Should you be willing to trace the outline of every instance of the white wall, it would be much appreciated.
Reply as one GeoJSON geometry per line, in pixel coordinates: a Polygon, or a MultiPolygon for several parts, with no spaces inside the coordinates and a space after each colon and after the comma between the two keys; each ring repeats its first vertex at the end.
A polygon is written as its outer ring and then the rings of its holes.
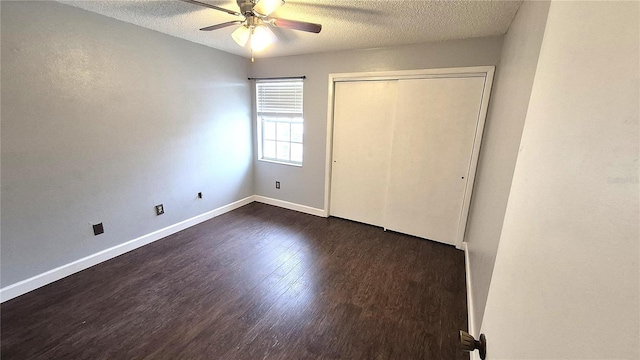
{"type": "Polygon", "coordinates": [[[639,190],[640,54],[640,2],[558,2],[551,4],[513,180],[482,326],[488,340],[488,359],[640,359],[639,190]]]}
{"type": "Polygon", "coordinates": [[[289,166],[258,161],[255,165],[255,194],[321,209],[324,207],[324,194],[328,91],[328,75],[334,73],[458,67],[486,65],[495,65],[498,61],[502,44],[502,37],[482,38],[363,50],[357,50],[263,59],[257,58],[251,69],[252,76],[259,77],[294,76],[306,76],[304,91],[305,134],[304,141],[304,163],[302,167],[289,166]],[[275,181],[281,181],[281,190],[275,190],[275,181]]]}
{"type": "Polygon", "coordinates": [[[3,287],[253,194],[250,87],[247,80],[249,63],[246,59],[55,2],[11,2],[1,1],[1,92],[2,98],[1,163],[1,267],[3,287]],[[104,222],[105,234],[95,237],[90,223],[104,222]],[[154,205],[164,203],[166,214],[156,217],[154,205]],[[196,193],[204,192],[204,199],[196,200],[196,193]]]}
{"type": "Polygon", "coordinates": [[[477,335],[480,328],[499,241],[521,137],[548,12],[549,1],[527,1],[521,5],[505,37],[499,65],[496,72],[478,166],[466,234],[472,302],[473,327],[472,332],[477,335]]]}

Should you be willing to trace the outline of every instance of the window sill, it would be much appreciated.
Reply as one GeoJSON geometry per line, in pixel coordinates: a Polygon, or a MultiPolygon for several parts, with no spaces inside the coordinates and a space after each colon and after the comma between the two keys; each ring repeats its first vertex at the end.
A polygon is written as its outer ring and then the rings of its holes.
{"type": "Polygon", "coordinates": [[[302,167],[302,163],[299,164],[295,163],[281,162],[281,161],[266,159],[258,159],[258,161],[283,165],[298,167],[302,167]]]}

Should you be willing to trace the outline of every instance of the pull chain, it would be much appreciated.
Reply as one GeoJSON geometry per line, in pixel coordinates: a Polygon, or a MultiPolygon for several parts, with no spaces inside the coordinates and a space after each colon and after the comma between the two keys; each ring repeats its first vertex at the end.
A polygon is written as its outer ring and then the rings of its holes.
{"type": "Polygon", "coordinates": [[[254,36],[255,26],[251,28],[251,30],[249,40],[251,56],[251,62],[254,63],[253,48],[253,46],[252,41],[254,36]]]}

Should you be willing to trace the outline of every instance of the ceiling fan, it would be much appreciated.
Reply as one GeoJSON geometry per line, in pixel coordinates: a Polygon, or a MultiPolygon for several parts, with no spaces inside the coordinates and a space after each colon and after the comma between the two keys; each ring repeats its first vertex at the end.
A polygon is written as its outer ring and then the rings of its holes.
{"type": "Polygon", "coordinates": [[[318,33],[322,30],[322,25],[318,24],[294,20],[269,17],[270,14],[286,2],[283,0],[237,0],[237,4],[240,10],[239,12],[227,9],[195,0],[182,0],[182,1],[201,6],[224,12],[232,15],[245,17],[244,19],[230,21],[206,27],[199,29],[202,31],[210,31],[236,25],[242,25],[232,33],[232,37],[240,46],[245,47],[248,43],[253,55],[253,51],[260,51],[278,39],[271,30],[270,26],[281,28],[290,29],[314,33],[318,33]]]}

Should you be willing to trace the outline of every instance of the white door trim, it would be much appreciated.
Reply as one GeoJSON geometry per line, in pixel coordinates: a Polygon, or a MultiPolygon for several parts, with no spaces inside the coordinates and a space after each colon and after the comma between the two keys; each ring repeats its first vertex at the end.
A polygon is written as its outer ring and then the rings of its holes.
{"type": "Polygon", "coordinates": [[[481,142],[495,70],[495,66],[480,66],[476,67],[450,68],[371,72],[347,73],[339,73],[329,74],[328,83],[328,108],[326,148],[325,179],[324,216],[329,217],[331,182],[331,172],[333,148],[334,98],[335,97],[334,86],[336,82],[347,81],[371,81],[380,80],[430,78],[437,77],[472,77],[481,76],[485,78],[485,84],[472,152],[467,184],[465,190],[462,212],[458,229],[458,237],[456,241],[456,247],[462,250],[473,186],[475,178],[481,142]]]}
{"type": "Polygon", "coordinates": [[[468,180],[465,190],[464,201],[461,214],[458,233],[458,237],[456,241],[456,248],[461,249],[463,248],[463,243],[465,240],[465,233],[468,220],[468,216],[473,188],[475,179],[481,144],[487,114],[495,67],[492,66],[487,70],[485,78],[485,83],[476,131],[473,147],[471,160],[469,165],[468,180]]]}

